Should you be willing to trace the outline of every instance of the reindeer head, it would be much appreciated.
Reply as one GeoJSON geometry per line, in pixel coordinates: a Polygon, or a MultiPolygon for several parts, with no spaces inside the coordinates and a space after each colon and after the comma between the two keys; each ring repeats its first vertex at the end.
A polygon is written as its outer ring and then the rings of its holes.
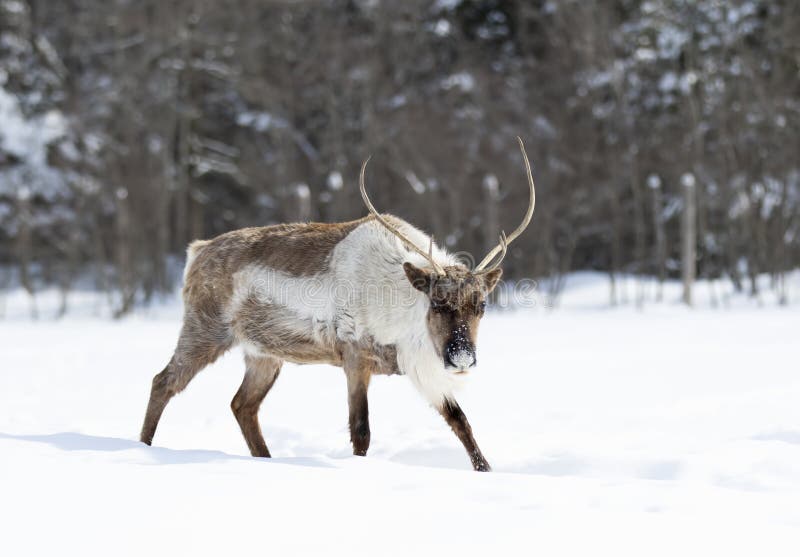
{"type": "Polygon", "coordinates": [[[407,262],[402,265],[408,279],[414,287],[427,295],[430,302],[426,320],[427,328],[434,346],[441,357],[445,367],[462,373],[476,364],[476,341],[479,322],[485,311],[487,295],[494,289],[502,274],[502,269],[496,268],[483,274],[472,272],[460,266],[449,266],[444,268],[444,275],[438,275],[407,262]]]}
{"type": "Polygon", "coordinates": [[[403,263],[403,269],[412,286],[427,295],[430,303],[426,319],[427,328],[434,346],[442,358],[445,367],[459,373],[463,373],[476,364],[476,339],[479,322],[485,311],[486,298],[496,286],[502,274],[499,266],[506,254],[507,246],[523,232],[530,222],[535,207],[535,189],[530,165],[522,140],[517,137],[525,165],[530,191],[529,207],[522,222],[512,234],[507,237],[501,232],[499,242],[474,269],[470,270],[463,266],[443,266],[433,259],[433,238],[431,238],[427,254],[399,230],[378,213],[367,196],[364,177],[368,159],[362,165],[360,176],[360,192],[369,211],[379,222],[408,246],[427,260],[431,269],[420,268],[409,262],[403,263]]]}

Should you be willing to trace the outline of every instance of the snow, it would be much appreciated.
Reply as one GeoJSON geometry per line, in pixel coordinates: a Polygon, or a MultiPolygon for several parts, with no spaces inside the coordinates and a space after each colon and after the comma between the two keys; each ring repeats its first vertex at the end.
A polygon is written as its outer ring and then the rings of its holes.
{"type": "Polygon", "coordinates": [[[673,71],[668,71],[661,76],[658,87],[663,92],[668,92],[674,90],[677,86],[679,81],[677,75],[673,71]]]}
{"type": "Polygon", "coordinates": [[[46,148],[49,143],[63,134],[66,128],[66,124],[61,113],[53,110],[46,113],[42,116],[29,119],[23,115],[19,102],[14,95],[6,91],[0,83],[0,140],[0,148],[21,158],[28,158],[31,164],[38,165],[46,165],[46,148]]]}
{"type": "Polygon", "coordinates": [[[58,173],[47,165],[47,148],[49,144],[64,134],[67,128],[65,118],[59,111],[51,110],[40,116],[28,117],[24,115],[18,99],[3,87],[6,78],[0,74],[0,154],[4,151],[20,158],[20,164],[12,165],[10,169],[0,169],[0,193],[11,194],[26,190],[26,195],[37,192],[49,199],[63,190],[63,184],[58,173]]]}
{"type": "Polygon", "coordinates": [[[457,8],[460,0],[436,0],[434,5],[434,9],[441,10],[453,10],[457,8]]]}
{"type": "Polygon", "coordinates": [[[251,127],[260,132],[266,131],[273,127],[277,127],[284,128],[288,126],[288,122],[267,112],[260,112],[246,111],[238,114],[236,120],[238,125],[245,127],[251,127]]]}
{"type": "Polygon", "coordinates": [[[1,5],[2,9],[10,14],[20,14],[25,13],[26,9],[26,5],[22,2],[14,0],[4,0],[1,5]]]}
{"type": "Polygon", "coordinates": [[[657,36],[657,43],[659,50],[659,55],[664,59],[674,59],[678,57],[685,45],[690,39],[689,33],[672,25],[662,25],[659,29],[657,36]]]}
{"type": "Polygon", "coordinates": [[[475,79],[469,72],[459,72],[450,75],[441,80],[441,86],[446,90],[457,89],[463,92],[469,92],[473,90],[475,86],[475,79]]]}
{"type": "Polygon", "coordinates": [[[451,33],[452,27],[449,21],[444,18],[437,20],[433,29],[435,34],[439,36],[446,36],[451,33]]]}
{"type": "MultiPolygon", "coordinates": [[[[342,372],[326,366],[286,366],[259,413],[273,460],[251,459],[228,406],[244,372],[240,353],[234,350],[201,374],[167,408],[151,449],[136,442],[152,378],[168,361],[179,326],[179,305],[170,301],[120,321],[108,321],[92,292],[71,297],[72,314],[62,320],[25,318],[27,299],[18,291],[5,296],[0,324],[0,494],[1,548],[6,555],[219,554],[260,551],[282,555],[429,555],[443,552],[458,555],[796,555],[800,547],[800,375],[796,372],[800,274],[788,277],[790,306],[778,306],[766,293],[758,301],[734,294],[726,283],[698,283],[693,311],[678,305],[679,284],[666,284],[663,303],[608,308],[608,282],[596,273],[571,275],[555,311],[542,304],[531,308],[489,312],[480,330],[478,362],[459,400],[494,473],[475,474],[455,436],[402,377],[375,377],[370,390],[372,444],[367,458],[351,456],[347,428],[346,386],[342,372]]],[[[655,284],[619,279],[620,298],[642,289],[651,301],[655,284]]],[[[38,300],[42,315],[57,296],[47,292],[38,300]]]]}
{"type": "Polygon", "coordinates": [[[327,180],[327,184],[328,188],[334,191],[339,191],[343,188],[344,180],[342,174],[338,171],[332,171],[328,176],[327,180]]]}
{"type": "Polygon", "coordinates": [[[413,171],[405,171],[405,177],[408,183],[412,189],[415,193],[420,195],[425,193],[426,189],[425,185],[417,176],[413,171]]]}

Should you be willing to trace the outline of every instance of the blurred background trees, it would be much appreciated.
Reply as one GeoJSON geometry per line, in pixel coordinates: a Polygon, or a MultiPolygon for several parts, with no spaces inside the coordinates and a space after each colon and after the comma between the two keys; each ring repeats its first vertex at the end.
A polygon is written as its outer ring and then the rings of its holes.
{"type": "Polygon", "coordinates": [[[539,203],[530,230],[512,246],[504,266],[509,276],[547,277],[556,290],[563,274],[576,269],[607,270],[616,302],[615,277],[622,273],[659,278],[678,277],[692,260],[699,278],[725,278],[756,295],[758,274],[769,273],[780,290],[784,273],[800,264],[800,4],[792,0],[403,0],[261,1],[257,0],[0,0],[0,286],[19,283],[31,291],[50,283],[68,292],[79,279],[114,293],[119,313],[175,286],[186,242],[240,227],[295,220],[341,221],[365,215],[355,183],[359,164],[372,153],[368,184],[375,204],[427,230],[450,249],[482,254],[501,230],[515,227],[528,200],[522,163],[514,139],[522,135],[533,162],[539,203]]]}

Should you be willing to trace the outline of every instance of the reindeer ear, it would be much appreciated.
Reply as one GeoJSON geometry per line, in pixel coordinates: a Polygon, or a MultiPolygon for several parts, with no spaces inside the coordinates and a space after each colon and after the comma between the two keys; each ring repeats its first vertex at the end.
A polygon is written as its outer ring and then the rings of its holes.
{"type": "Polygon", "coordinates": [[[485,288],[487,294],[492,292],[496,286],[500,279],[502,275],[502,269],[498,268],[483,275],[483,279],[485,288]]]}
{"type": "Polygon", "coordinates": [[[409,262],[404,262],[403,268],[408,279],[412,286],[418,290],[427,294],[430,291],[431,279],[429,272],[419,268],[409,262]]]}

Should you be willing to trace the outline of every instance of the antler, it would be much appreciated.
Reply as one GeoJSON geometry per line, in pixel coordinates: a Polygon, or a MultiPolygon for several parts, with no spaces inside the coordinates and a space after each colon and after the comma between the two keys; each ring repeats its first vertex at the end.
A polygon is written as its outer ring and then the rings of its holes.
{"type": "Polygon", "coordinates": [[[498,246],[501,250],[500,255],[496,262],[489,266],[485,268],[481,269],[476,268],[473,272],[473,274],[478,275],[485,274],[490,272],[499,267],[500,264],[506,255],[508,242],[507,238],[504,232],[501,231],[500,238],[500,242],[498,246]]]}
{"type": "Polygon", "coordinates": [[[529,206],[521,224],[506,238],[502,233],[500,243],[489,252],[486,256],[475,268],[474,273],[479,274],[486,273],[498,267],[502,261],[506,254],[507,248],[527,227],[530,222],[535,206],[535,188],[530,164],[522,140],[519,136],[517,138],[524,161],[526,169],[530,190],[530,197],[529,206]],[[490,267],[486,268],[489,263],[499,254],[500,253],[499,259],[490,267]]]}
{"type": "Polygon", "coordinates": [[[368,157],[362,164],[359,181],[361,196],[371,215],[381,224],[394,235],[400,239],[408,247],[426,259],[432,266],[434,270],[438,275],[443,276],[446,274],[444,268],[433,259],[433,239],[431,236],[429,247],[429,253],[425,252],[417,246],[406,236],[395,227],[388,222],[383,216],[379,214],[369,199],[365,187],[365,173],[366,167],[371,157],[368,157]]]}

